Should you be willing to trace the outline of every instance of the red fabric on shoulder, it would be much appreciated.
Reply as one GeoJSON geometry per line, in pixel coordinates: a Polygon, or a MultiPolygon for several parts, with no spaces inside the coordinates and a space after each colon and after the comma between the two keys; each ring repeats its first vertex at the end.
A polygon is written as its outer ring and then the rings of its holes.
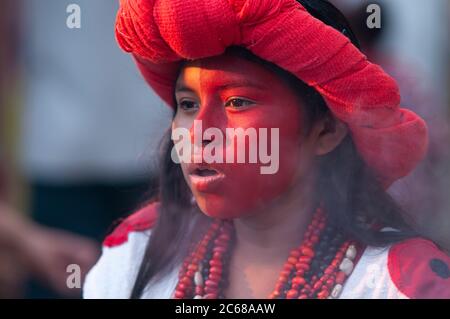
{"type": "Polygon", "coordinates": [[[388,257],[388,267],[390,274],[392,280],[398,289],[409,298],[418,299],[425,299],[450,298],[450,257],[438,248],[433,242],[420,238],[415,238],[393,245],[390,250],[388,257]]]}
{"type": "Polygon", "coordinates": [[[127,242],[129,233],[135,231],[144,231],[152,228],[156,221],[158,216],[159,202],[152,202],[143,208],[132,214],[126,218],[115,228],[113,232],[106,237],[103,243],[104,246],[109,247],[115,247],[127,242]]]}

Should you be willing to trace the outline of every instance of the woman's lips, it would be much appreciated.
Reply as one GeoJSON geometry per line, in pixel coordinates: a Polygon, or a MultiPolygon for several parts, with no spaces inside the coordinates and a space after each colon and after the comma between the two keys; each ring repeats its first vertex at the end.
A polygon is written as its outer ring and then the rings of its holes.
{"type": "Polygon", "coordinates": [[[210,167],[195,167],[189,174],[191,185],[197,190],[201,192],[212,192],[218,187],[225,177],[224,174],[210,167]]]}

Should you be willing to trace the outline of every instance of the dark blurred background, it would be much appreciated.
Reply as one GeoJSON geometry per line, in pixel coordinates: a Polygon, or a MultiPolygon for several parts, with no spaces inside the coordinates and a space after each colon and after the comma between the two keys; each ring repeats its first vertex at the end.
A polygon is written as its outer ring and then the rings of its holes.
{"type": "MultiPolygon", "coordinates": [[[[80,264],[83,276],[97,259],[102,238],[106,235],[114,221],[130,213],[155,191],[156,163],[159,141],[170,122],[170,112],[144,83],[128,55],[120,51],[114,40],[114,23],[118,0],[1,0],[0,9],[0,298],[79,298],[81,289],[67,289],[67,264],[80,264]],[[76,9],[80,9],[80,28],[69,28],[76,25],[76,9]]],[[[450,87],[449,46],[450,1],[446,0],[406,0],[384,1],[334,0],[335,5],[345,13],[361,41],[364,53],[381,66],[398,81],[402,96],[402,106],[412,109],[428,122],[430,133],[430,147],[426,158],[411,175],[395,183],[389,191],[405,209],[415,226],[445,249],[450,250],[450,176],[449,91],[450,87]],[[368,29],[368,4],[378,4],[381,9],[381,29],[368,29]]]]}
{"type": "Polygon", "coordinates": [[[1,156],[3,193],[2,201],[10,212],[3,223],[14,224],[12,233],[29,232],[29,236],[15,235],[21,243],[17,247],[0,249],[0,261],[5,269],[0,284],[0,292],[5,296],[37,298],[66,297],[79,297],[80,289],[66,289],[66,265],[72,263],[79,264],[84,275],[96,260],[101,242],[115,221],[136,209],[153,192],[156,173],[155,158],[159,141],[170,122],[170,112],[145,84],[130,57],[121,51],[115,42],[114,25],[118,2],[109,0],[82,0],[72,1],[50,0],[2,0],[0,13],[1,37],[1,156]],[[21,214],[23,218],[18,221],[13,216],[21,214]],[[17,265],[25,265],[18,274],[17,265]],[[31,261],[30,267],[23,260],[31,261]]]}

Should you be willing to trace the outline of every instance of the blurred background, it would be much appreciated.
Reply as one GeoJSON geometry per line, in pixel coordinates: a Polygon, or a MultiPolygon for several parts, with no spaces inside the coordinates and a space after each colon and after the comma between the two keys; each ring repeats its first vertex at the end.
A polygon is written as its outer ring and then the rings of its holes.
{"type": "MultiPolygon", "coordinates": [[[[101,241],[118,219],[130,213],[155,191],[156,159],[159,141],[170,122],[170,112],[141,79],[130,57],[119,49],[114,39],[114,24],[118,0],[1,0],[0,9],[0,298],[80,298],[80,288],[69,289],[66,284],[68,264],[79,264],[83,276],[98,258],[101,241]],[[76,16],[78,8],[80,21],[76,16]]],[[[384,1],[334,0],[334,4],[348,17],[361,42],[364,53],[381,66],[398,81],[402,96],[402,106],[412,109],[427,121],[430,133],[430,146],[426,158],[412,174],[394,184],[389,191],[405,209],[414,226],[450,252],[450,132],[449,128],[450,88],[449,40],[450,0],[406,0],[384,1]],[[368,29],[368,4],[378,4],[381,9],[381,29],[368,29]]]]}

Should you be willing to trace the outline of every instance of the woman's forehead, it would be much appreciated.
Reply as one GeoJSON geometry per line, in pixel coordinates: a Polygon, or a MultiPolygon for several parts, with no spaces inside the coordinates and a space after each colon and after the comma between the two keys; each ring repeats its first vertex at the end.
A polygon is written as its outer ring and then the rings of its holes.
{"type": "Polygon", "coordinates": [[[200,83],[214,83],[222,81],[234,81],[262,86],[266,85],[269,82],[274,80],[275,75],[264,67],[252,61],[247,60],[241,57],[229,54],[224,54],[219,56],[205,58],[186,62],[183,67],[177,80],[177,86],[182,85],[200,83]]]}

